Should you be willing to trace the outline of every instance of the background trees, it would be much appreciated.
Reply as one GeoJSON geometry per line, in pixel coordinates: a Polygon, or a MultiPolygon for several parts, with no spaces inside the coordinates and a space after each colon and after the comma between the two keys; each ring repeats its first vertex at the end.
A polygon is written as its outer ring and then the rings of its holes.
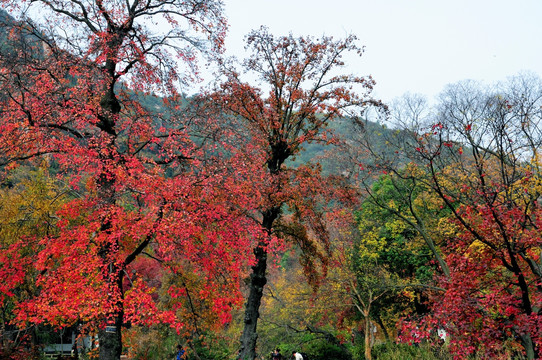
{"type": "Polygon", "coordinates": [[[52,177],[46,168],[41,167],[36,169],[22,168],[11,171],[0,187],[0,233],[2,254],[0,262],[4,265],[1,271],[2,284],[0,291],[1,317],[0,324],[1,339],[0,356],[7,358],[14,358],[18,351],[21,358],[29,358],[34,355],[31,351],[39,349],[30,347],[26,352],[24,348],[37,333],[35,327],[18,328],[12,323],[14,316],[13,309],[16,304],[29,299],[36,295],[39,290],[35,284],[37,274],[32,268],[32,264],[22,259],[29,256],[30,249],[21,245],[21,239],[30,242],[36,237],[53,235],[57,233],[56,224],[58,220],[56,213],[66,201],[73,197],[66,187],[52,177]]]}
{"type": "MultiPolygon", "coordinates": [[[[440,154],[428,163],[435,190],[451,210],[462,232],[449,247],[455,250],[448,255],[455,268],[452,280],[447,286],[447,298],[443,311],[450,311],[449,304],[456,295],[462,299],[461,304],[468,307],[463,312],[481,320],[475,328],[469,327],[468,333],[477,335],[481,341],[466,339],[458,333],[453,343],[465,341],[480,351],[490,354],[500,351],[503,343],[520,343],[528,358],[538,358],[538,341],[537,329],[539,322],[539,292],[538,285],[540,274],[538,266],[540,240],[538,228],[539,209],[538,200],[538,154],[540,143],[540,79],[523,74],[494,89],[481,89],[470,83],[461,83],[448,88],[443,94],[440,117],[442,128],[438,127],[436,148],[450,147],[452,155],[447,159],[440,154]],[[469,271],[474,271],[480,281],[464,281],[469,271]],[[461,180],[461,186],[450,186],[451,176],[461,180]],[[454,144],[459,140],[466,146],[461,150],[454,144]]],[[[451,326],[453,333],[467,325],[465,320],[451,326]]],[[[426,160],[430,153],[436,154],[425,146],[420,150],[426,160]]]]}
{"type": "MultiPolygon", "coordinates": [[[[528,75],[521,75],[493,88],[485,88],[472,82],[465,82],[450,86],[443,92],[435,112],[427,111],[420,99],[411,98],[404,102],[396,123],[400,130],[391,142],[402,156],[394,163],[373,156],[375,168],[391,172],[400,179],[408,168],[417,168],[416,181],[428,195],[423,197],[436,199],[434,213],[439,219],[438,223],[424,222],[430,234],[438,226],[441,230],[439,239],[441,259],[435,256],[439,264],[444,264],[450,269],[436,278],[438,287],[446,291],[431,292],[433,305],[423,335],[430,336],[439,327],[444,327],[450,335],[451,350],[457,353],[483,354],[491,357],[508,356],[519,348],[529,358],[536,358],[538,353],[537,337],[539,292],[538,251],[540,238],[538,232],[538,169],[540,90],[540,80],[528,75]],[[438,207],[447,209],[444,213],[438,207]]],[[[380,202],[381,209],[390,209],[389,203],[380,202]]],[[[412,210],[417,202],[412,200],[409,213],[415,216],[412,210]]],[[[414,331],[419,338],[423,333],[414,331]]]]}

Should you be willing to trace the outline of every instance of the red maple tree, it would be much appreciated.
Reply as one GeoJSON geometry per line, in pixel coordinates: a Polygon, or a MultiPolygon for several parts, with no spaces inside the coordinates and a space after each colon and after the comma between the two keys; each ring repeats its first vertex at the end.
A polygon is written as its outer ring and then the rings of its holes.
{"type": "Polygon", "coordinates": [[[356,51],[360,56],[363,50],[356,46],[354,35],[340,41],[327,37],[319,38],[284,36],[275,38],[264,27],[250,33],[247,37],[247,48],[252,53],[243,63],[243,70],[239,71],[230,63],[224,64],[222,75],[227,79],[221,84],[221,90],[211,96],[215,103],[220,104],[226,112],[241,122],[239,128],[247,134],[255,155],[252,160],[254,170],[261,180],[252,189],[260,194],[261,202],[249,211],[267,235],[254,244],[255,263],[250,276],[249,294],[245,309],[244,325],[239,356],[243,359],[253,359],[255,355],[259,309],[264,288],[267,281],[266,272],[272,242],[296,244],[302,251],[303,255],[301,260],[309,280],[316,286],[320,275],[326,271],[329,240],[326,228],[325,215],[334,199],[336,205],[351,195],[340,177],[327,177],[322,175],[320,166],[307,164],[297,167],[289,163],[308,143],[315,142],[330,144],[337,140],[327,125],[342,116],[358,114],[371,105],[382,106],[369,96],[375,83],[371,77],[361,77],[342,74],[343,54],[356,51]],[[244,82],[241,74],[254,74],[262,82],[263,90],[244,82]]]}
{"type": "MultiPolygon", "coordinates": [[[[194,67],[196,44],[208,43],[214,52],[220,51],[225,29],[221,1],[75,1],[51,0],[23,2],[5,0],[1,4],[14,14],[24,14],[28,8],[40,18],[11,28],[12,46],[0,58],[0,81],[3,91],[0,103],[2,118],[0,125],[0,160],[8,168],[41,157],[46,159],[58,174],[78,194],[58,212],[58,235],[21,240],[2,253],[0,274],[3,282],[0,292],[3,300],[27,276],[33,275],[40,293],[16,304],[17,323],[45,323],[60,327],[80,323],[98,331],[100,359],[119,359],[122,351],[122,327],[126,324],[166,322],[181,329],[183,319],[177,319],[175,309],[158,309],[154,295],[155,287],[138,271],[142,254],[159,262],[161,271],[177,272],[194,271],[206,280],[198,295],[213,294],[214,311],[227,321],[229,308],[239,303],[238,281],[242,265],[246,263],[249,239],[257,237],[260,230],[231,208],[232,199],[245,199],[241,183],[224,176],[224,167],[205,149],[212,144],[203,140],[195,142],[189,126],[194,120],[179,104],[178,83],[189,78],[178,71],[179,65],[194,67]],[[141,92],[149,96],[154,91],[164,96],[163,111],[141,105],[141,92]]],[[[220,130],[218,124],[206,121],[201,138],[220,130]]],[[[168,292],[171,297],[183,297],[183,290],[172,286],[168,292]]]]}

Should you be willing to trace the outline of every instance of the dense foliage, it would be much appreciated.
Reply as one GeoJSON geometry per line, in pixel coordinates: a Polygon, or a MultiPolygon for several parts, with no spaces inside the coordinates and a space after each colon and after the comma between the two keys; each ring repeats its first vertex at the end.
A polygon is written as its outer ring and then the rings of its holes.
{"type": "Polygon", "coordinates": [[[342,39],[285,36],[275,37],[264,27],[246,37],[249,56],[242,62],[221,57],[226,27],[221,1],[162,0],[133,1],[2,0],[0,51],[0,358],[38,360],[49,347],[73,332],[75,357],[119,360],[122,354],[135,359],[172,359],[181,343],[188,359],[266,359],[278,346],[286,357],[299,350],[311,360],[338,359],[534,359],[542,357],[542,304],[540,147],[542,140],[542,80],[531,74],[523,74],[491,87],[468,81],[446,87],[433,108],[421,97],[409,95],[388,107],[371,97],[374,79],[342,73],[344,53],[362,51],[353,35],[342,39]],[[180,93],[197,75],[196,53],[210,55],[220,69],[215,87],[191,99],[180,93]],[[243,79],[250,72],[260,80],[261,89],[243,79]],[[367,121],[369,107],[377,110],[380,122],[367,121]]]}

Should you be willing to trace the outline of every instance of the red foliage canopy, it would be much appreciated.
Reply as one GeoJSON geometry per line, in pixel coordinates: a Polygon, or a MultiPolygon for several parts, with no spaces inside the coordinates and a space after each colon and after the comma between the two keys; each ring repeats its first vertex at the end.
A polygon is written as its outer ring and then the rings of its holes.
{"type": "MultiPolygon", "coordinates": [[[[51,28],[22,24],[10,31],[14,46],[0,56],[0,75],[2,120],[0,124],[0,161],[7,169],[38,157],[46,158],[61,179],[70,184],[76,195],[58,213],[58,235],[32,239],[21,239],[0,255],[1,271],[0,301],[6,299],[25,276],[35,282],[40,292],[16,305],[17,323],[33,322],[64,326],[79,322],[102,329],[106,322],[117,325],[118,344],[110,347],[106,332],[100,332],[101,350],[120,357],[120,329],[124,323],[171,323],[179,330],[184,320],[176,318],[175,309],[159,309],[155,296],[156,288],[162,285],[159,276],[151,279],[140,257],[154,259],[156,276],[163,272],[179,273],[192,270],[205,280],[195,296],[213,295],[215,315],[227,322],[230,308],[241,302],[238,288],[242,265],[248,262],[249,241],[259,237],[260,229],[235,210],[232,203],[253,201],[242,179],[226,175],[228,161],[238,161],[234,157],[218,159],[220,143],[193,139],[221,138],[219,123],[203,118],[196,135],[193,115],[179,105],[181,101],[176,91],[176,55],[190,67],[194,67],[193,48],[198,33],[211,40],[215,50],[221,47],[225,26],[220,1],[54,1],[31,2],[2,1],[10,9],[27,6],[36,7],[50,18],[51,28]],[[157,99],[148,94],[152,89],[169,96],[158,102],[161,111],[141,105],[141,91],[147,91],[146,99],[157,99]],[[163,21],[163,27],[151,27],[152,21],[163,21]]],[[[184,294],[172,288],[169,294],[178,297],[184,294]]]]}

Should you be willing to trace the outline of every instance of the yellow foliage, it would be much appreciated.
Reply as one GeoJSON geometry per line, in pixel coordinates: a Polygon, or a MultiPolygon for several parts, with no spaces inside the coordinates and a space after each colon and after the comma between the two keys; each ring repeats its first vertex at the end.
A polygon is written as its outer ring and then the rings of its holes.
{"type": "Polygon", "coordinates": [[[470,254],[476,254],[481,252],[485,249],[487,249],[487,245],[484,244],[478,240],[474,240],[469,246],[468,248],[468,252],[465,255],[468,257],[472,257],[468,255],[470,254]]]}
{"type": "Polygon", "coordinates": [[[455,236],[459,230],[458,226],[447,218],[439,218],[437,222],[437,228],[442,237],[451,238],[455,236]]]}
{"type": "Polygon", "coordinates": [[[408,227],[408,226],[404,221],[397,219],[392,220],[394,221],[390,221],[385,224],[386,229],[393,235],[391,236],[396,236],[404,232],[408,227]]]}
{"type": "Polygon", "coordinates": [[[68,195],[45,170],[40,169],[23,172],[25,168],[17,168],[8,179],[11,186],[0,188],[0,239],[5,244],[10,244],[25,236],[40,236],[54,233],[55,225],[57,218],[55,213],[67,199],[68,195]]]}

